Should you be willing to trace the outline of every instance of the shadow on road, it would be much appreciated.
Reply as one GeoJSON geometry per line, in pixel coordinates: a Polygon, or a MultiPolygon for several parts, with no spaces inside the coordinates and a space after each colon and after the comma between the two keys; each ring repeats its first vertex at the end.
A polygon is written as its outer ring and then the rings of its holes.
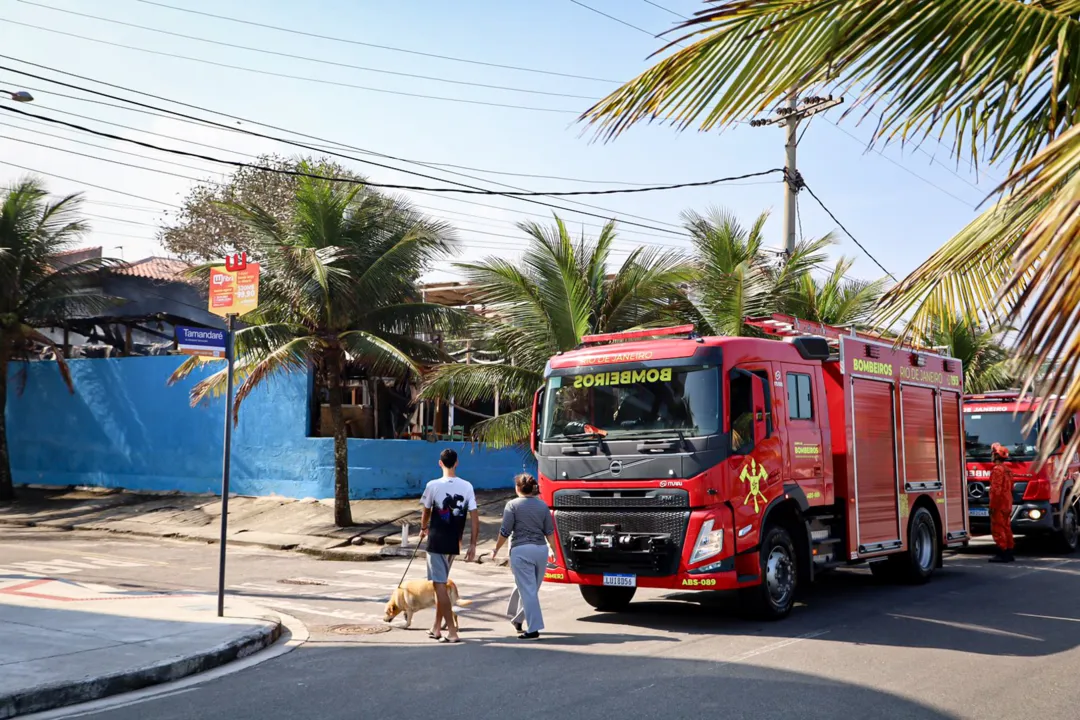
{"type": "Polygon", "coordinates": [[[531,644],[486,646],[470,641],[457,646],[401,646],[359,643],[346,646],[306,645],[288,655],[252,669],[208,683],[180,700],[165,698],[88,716],[92,720],[194,720],[212,716],[244,720],[419,718],[434,714],[449,720],[512,718],[516,720],[586,720],[592,718],[726,718],[832,720],[840,717],[873,719],[948,720],[957,717],[916,701],[819,674],[812,675],[741,664],[626,655],[613,648],[606,654],[555,649],[546,640],[531,644]]]}
{"type": "Polygon", "coordinates": [[[952,559],[926,586],[891,585],[874,579],[867,570],[842,570],[826,576],[806,594],[789,619],[775,624],[743,620],[736,597],[730,593],[674,593],[633,602],[626,611],[610,614],[584,612],[580,621],[608,627],[650,628],[695,635],[731,636],[752,634],[786,639],[828,628],[828,641],[895,647],[953,650],[984,655],[1036,657],[1054,655],[1080,646],[1080,559],[1028,556],[1011,565],[987,565],[985,555],[979,551],[952,559]]]}

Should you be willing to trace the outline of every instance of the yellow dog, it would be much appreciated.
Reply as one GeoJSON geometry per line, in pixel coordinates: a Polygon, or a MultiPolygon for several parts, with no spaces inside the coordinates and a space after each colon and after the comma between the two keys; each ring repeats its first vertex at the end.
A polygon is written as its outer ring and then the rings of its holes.
{"type": "MultiPolygon", "coordinates": [[[[385,608],[384,622],[388,623],[401,614],[405,615],[405,629],[410,628],[413,616],[417,611],[435,607],[436,599],[433,581],[416,579],[405,582],[395,589],[385,608]]],[[[447,584],[447,590],[453,607],[470,605],[471,601],[459,600],[457,587],[451,579],[447,584]]],[[[454,618],[457,623],[456,612],[454,618]]]]}

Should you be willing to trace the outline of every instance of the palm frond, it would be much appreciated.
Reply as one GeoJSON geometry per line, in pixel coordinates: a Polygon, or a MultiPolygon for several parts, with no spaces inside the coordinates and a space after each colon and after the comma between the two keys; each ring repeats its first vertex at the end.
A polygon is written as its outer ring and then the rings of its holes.
{"type": "Polygon", "coordinates": [[[420,396],[426,399],[446,399],[452,396],[460,403],[470,403],[483,400],[493,400],[497,389],[500,397],[513,404],[520,405],[531,403],[534,393],[543,383],[543,374],[534,370],[507,364],[468,364],[455,363],[440,366],[426,377],[420,396]]]}
{"type": "Polygon", "coordinates": [[[420,369],[409,355],[393,343],[374,333],[363,330],[350,330],[337,335],[338,341],[348,354],[350,360],[363,364],[376,374],[401,377],[402,376],[419,375],[420,369]]]}
{"type": "Polygon", "coordinates": [[[478,439],[489,444],[493,448],[497,449],[506,447],[527,445],[531,429],[531,407],[501,414],[497,417],[487,419],[473,426],[473,434],[478,439]]]}
{"type": "Polygon", "coordinates": [[[876,137],[914,139],[951,131],[956,137],[955,154],[975,157],[985,144],[992,160],[1015,152],[1017,165],[1031,158],[1041,146],[1080,120],[1077,85],[1080,81],[1080,25],[1073,2],[1028,2],[1024,0],[712,0],[710,7],[679,27],[685,33],[671,43],[690,42],[591,107],[582,117],[610,139],[640,121],[664,120],[684,129],[694,124],[704,131],[732,125],[771,108],[797,88],[801,94],[825,94],[837,88],[848,90],[861,86],[854,107],[883,114],[876,137]]]}
{"type": "MultiPolygon", "coordinates": [[[[57,364],[57,368],[65,385],[70,393],[74,393],[74,383],[68,365],[61,349],[55,342],[39,331],[28,325],[23,324],[16,328],[15,337],[4,337],[9,342],[13,340],[21,340],[25,342],[34,342],[45,346],[53,350],[54,360],[57,364]]],[[[4,411],[0,407],[0,412],[4,411]]]]}
{"type": "Polygon", "coordinates": [[[432,334],[440,331],[452,333],[463,332],[469,328],[472,319],[466,311],[434,303],[415,302],[386,305],[376,307],[364,316],[365,325],[387,332],[410,335],[432,334]]]}

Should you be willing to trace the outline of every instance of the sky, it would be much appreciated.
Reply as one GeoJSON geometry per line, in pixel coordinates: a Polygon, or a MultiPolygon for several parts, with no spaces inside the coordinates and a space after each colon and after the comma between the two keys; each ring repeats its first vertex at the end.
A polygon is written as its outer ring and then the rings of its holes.
{"type": "MultiPolygon", "coordinates": [[[[242,162],[259,153],[297,154],[311,151],[233,131],[245,129],[313,145],[334,147],[360,161],[334,158],[375,182],[447,188],[449,179],[497,190],[500,182],[530,191],[607,189],[701,181],[783,167],[784,129],[743,124],[720,132],[678,131],[662,124],[639,125],[611,142],[601,142],[575,118],[594,101],[650,66],[649,55],[665,44],[654,37],[703,6],[698,0],[549,0],[544,2],[387,0],[213,0],[0,0],[0,89],[31,91],[34,103],[5,106],[176,149],[242,162]],[[85,92],[89,88],[222,123],[225,128],[187,122],[85,92]],[[157,3],[355,42],[338,42],[218,19],[153,4],[157,3]],[[379,163],[433,176],[428,179],[369,163],[379,163]],[[67,82],[77,88],[63,87],[16,71],[67,82]],[[371,153],[424,163],[430,167],[387,160],[371,153]],[[213,43],[227,43],[268,51],[258,52],[213,43]],[[271,54],[282,53],[321,60],[317,62],[271,54]],[[479,62],[545,71],[513,70],[479,62]]],[[[873,128],[840,106],[812,119],[799,146],[798,170],[835,217],[898,279],[908,273],[972,219],[1003,173],[977,174],[949,157],[947,145],[867,147],[873,128]]],[[[223,181],[231,167],[165,153],[0,111],[0,180],[6,185],[33,169],[55,193],[84,192],[91,231],[85,242],[128,261],[165,254],[155,237],[197,180],[223,181]]],[[[776,175],[733,184],[627,195],[550,199],[575,233],[595,234],[607,217],[621,220],[615,262],[640,245],[688,248],[680,227],[683,210],[728,209],[748,225],[761,211],[771,211],[765,244],[782,248],[783,186],[776,175]]],[[[525,237],[515,224],[524,220],[550,221],[552,209],[507,197],[404,192],[419,208],[456,226],[461,261],[520,254],[525,237]]],[[[872,280],[884,274],[804,192],[799,204],[804,238],[838,232],[831,254],[856,258],[850,276],[872,280]]],[[[447,262],[426,278],[433,281],[460,279],[460,272],[447,262]]]]}

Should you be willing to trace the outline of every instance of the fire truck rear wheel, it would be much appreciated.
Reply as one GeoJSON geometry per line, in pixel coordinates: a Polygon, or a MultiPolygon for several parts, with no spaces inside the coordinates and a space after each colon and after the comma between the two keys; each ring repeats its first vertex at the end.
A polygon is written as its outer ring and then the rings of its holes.
{"type": "Polygon", "coordinates": [[[762,539],[760,553],[761,581],[759,585],[738,591],[740,600],[745,613],[758,619],[769,620],[778,620],[787,617],[794,606],[797,585],[798,569],[794,544],[788,531],[780,526],[771,526],[766,531],[762,539]]]}
{"type": "Polygon", "coordinates": [[[636,588],[612,587],[580,585],[580,591],[584,600],[595,609],[602,612],[618,612],[626,609],[636,592],[636,588]]]}
{"type": "Polygon", "coordinates": [[[937,526],[931,513],[925,507],[918,507],[912,515],[909,526],[907,551],[889,558],[890,562],[896,563],[900,577],[910,583],[919,584],[927,582],[935,569],[939,552],[939,535],[937,526]]]}

